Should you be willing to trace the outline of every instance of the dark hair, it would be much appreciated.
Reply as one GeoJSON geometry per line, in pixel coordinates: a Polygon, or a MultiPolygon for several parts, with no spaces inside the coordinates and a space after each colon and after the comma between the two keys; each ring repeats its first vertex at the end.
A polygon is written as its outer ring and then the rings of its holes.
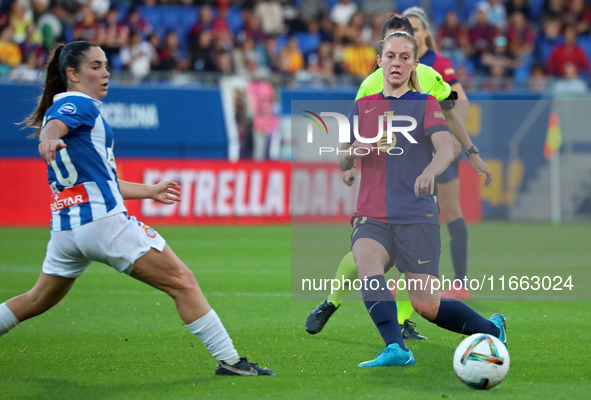
{"type": "Polygon", "coordinates": [[[53,51],[53,55],[48,62],[47,67],[47,74],[44,87],[36,108],[25,120],[21,122],[23,129],[30,127],[35,128],[35,132],[29,136],[34,138],[40,134],[42,123],[45,113],[53,102],[53,97],[59,93],[67,91],[67,76],[66,72],[68,68],[72,68],[78,72],[82,61],[85,57],[85,53],[92,47],[99,47],[95,45],[84,41],[78,41],[65,44],[58,44],[53,51]]]}
{"type": "Polygon", "coordinates": [[[392,13],[387,15],[387,20],[384,24],[382,31],[382,39],[385,37],[387,32],[392,30],[397,31],[403,31],[408,33],[414,37],[414,30],[409,20],[404,16],[397,14],[392,13]]]}

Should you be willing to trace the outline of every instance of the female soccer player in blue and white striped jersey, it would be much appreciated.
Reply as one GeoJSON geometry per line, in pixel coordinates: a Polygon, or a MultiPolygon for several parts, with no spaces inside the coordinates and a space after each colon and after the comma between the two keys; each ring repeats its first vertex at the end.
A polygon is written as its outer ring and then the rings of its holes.
{"type": "Polygon", "coordinates": [[[179,315],[188,328],[207,348],[218,362],[215,373],[219,375],[274,375],[273,371],[260,367],[239,356],[226,330],[215,312],[208,303],[191,271],[176,255],[156,231],[127,215],[123,199],[152,199],[168,205],[180,200],[180,186],[173,181],[164,181],[154,185],[135,184],[118,179],[113,150],[114,141],[113,132],[100,113],[101,100],[107,95],[109,78],[105,53],[99,46],[80,41],[57,46],[48,68],[45,86],[36,109],[25,122],[26,126],[37,128],[33,136],[39,136],[39,153],[47,165],[49,184],[53,192],[51,207],[52,214],[51,237],[39,279],[30,291],[0,304],[0,337],[19,323],[43,313],[55,305],[68,293],[75,281],[93,261],[102,262],[123,273],[165,292],[174,299],[179,315]]]}

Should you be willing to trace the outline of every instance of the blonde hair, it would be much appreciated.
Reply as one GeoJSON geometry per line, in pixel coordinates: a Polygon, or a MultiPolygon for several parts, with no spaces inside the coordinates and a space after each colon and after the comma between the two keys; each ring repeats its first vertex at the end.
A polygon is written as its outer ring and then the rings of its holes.
{"type": "MultiPolygon", "coordinates": [[[[394,37],[400,37],[404,38],[410,42],[413,46],[413,57],[415,61],[417,60],[418,50],[418,46],[414,37],[410,33],[403,31],[396,31],[387,35],[383,40],[380,47],[380,56],[381,58],[385,42],[394,37]]],[[[419,92],[423,92],[418,82],[418,77],[415,69],[411,73],[408,82],[408,87],[412,90],[419,92]]]]}
{"type": "Polygon", "coordinates": [[[423,8],[417,7],[411,7],[402,12],[405,17],[413,16],[420,19],[422,23],[424,28],[428,31],[428,35],[426,39],[426,43],[427,47],[435,51],[438,49],[436,42],[431,31],[429,21],[426,13],[423,8]]]}

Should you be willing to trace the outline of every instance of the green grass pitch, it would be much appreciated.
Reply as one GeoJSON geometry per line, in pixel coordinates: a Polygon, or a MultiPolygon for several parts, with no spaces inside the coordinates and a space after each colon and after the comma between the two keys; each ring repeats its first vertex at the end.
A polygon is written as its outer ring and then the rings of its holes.
{"type": "MultiPolygon", "coordinates": [[[[499,311],[507,316],[511,368],[505,381],[487,393],[468,389],[455,376],[451,361],[454,350],[464,336],[444,331],[415,315],[420,332],[429,337],[430,341],[410,343],[418,364],[414,367],[388,368],[358,368],[357,363],[373,358],[384,346],[361,301],[346,301],[321,333],[313,337],[305,332],[304,319],[318,302],[291,300],[291,226],[263,227],[199,227],[158,229],[175,251],[195,273],[209,301],[221,317],[241,355],[277,371],[276,377],[215,377],[215,362],[203,346],[184,328],[169,297],[97,263],[90,267],[61,303],[47,313],[20,325],[0,339],[0,399],[61,399],[107,400],[116,399],[367,399],[577,399],[588,398],[591,390],[591,304],[587,301],[470,301],[470,305],[486,316],[499,311]]],[[[589,225],[550,226],[500,223],[469,225],[470,239],[469,273],[478,274],[481,265],[507,273],[519,265],[529,272],[559,273],[567,266],[590,269],[589,225]]],[[[0,229],[0,303],[31,288],[38,276],[49,236],[47,229],[0,229]]],[[[441,272],[451,274],[446,229],[442,229],[441,272]]],[[[319,227],[328,239],[333,227],[319,227]]],[[[588,280],[575,283],[591,288],[588,280]]],[[[338,245],[347,250],[346,240],[338,245]]]]}

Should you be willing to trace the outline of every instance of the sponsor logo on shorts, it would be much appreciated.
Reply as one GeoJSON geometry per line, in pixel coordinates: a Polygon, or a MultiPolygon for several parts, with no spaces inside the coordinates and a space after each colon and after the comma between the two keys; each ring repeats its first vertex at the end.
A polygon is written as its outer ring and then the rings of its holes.
{"type": "Polygon", "coordinates": [[[55,212],[76,205],[88,202],[89,201],[87,192],[83,184],[80,184],[73,187],[65,189],[62,191],[53,195],[52,194],[50,207],[52,212],[55,212]]]}
{"type": "Polygon", "coordinates": [[[424,261],[420,259],[419,258],[418,263],[419,265],[426,264],[424,263],[429,263],[430,261],[431,260],[426,260],[424,261]]]}
{"type": "Polygon", "coordinates": [[[62,105],[58,111],[60,113],[66,115],[72,114],[76,113],[77,110],[75,105],[72,103],[67,103],[63,105],[62,105]]]}

